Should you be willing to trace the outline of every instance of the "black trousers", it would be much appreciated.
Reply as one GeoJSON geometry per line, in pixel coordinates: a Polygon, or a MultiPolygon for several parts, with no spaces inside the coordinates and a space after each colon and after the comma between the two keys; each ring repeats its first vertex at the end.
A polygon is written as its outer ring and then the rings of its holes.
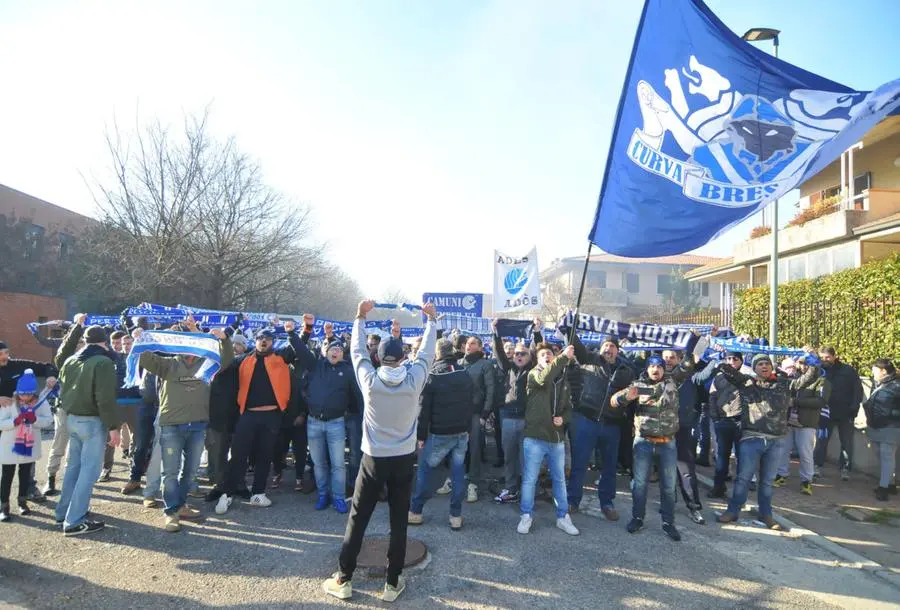
{"type": "Polygon", "coordinates": [[[301,426],[282,427],[279,434],[273,462],[273,469],[276,474],[282,474],[286,466],[286,457],[292,442],[295,462],[295,476],[297,481],[302,481],[307,462],[308,440],[306,421],[301,426]]]}
{"type": "MultiPolygon", "coordinates": [[[[2,475],[0,475],[0,503],[5,504],[9,503],[13,480],[16,470],[16,464],[4,464],[2,467],[2,475]]],[[[34,463],[18,464],[18,473],[19,489],[18,497],[21,499],[27,497],[32,475],[34,463]]]]}
{"type": "Polygon", "coordinates": [[[263,411],[247,411],[241,415],[237,423],[232,443],[232,459],[229,465],[228,481],[225,492],[231,495],[244,488],[244,481],[251,452],[255,450],[254,478],[252,488],[252,495],[265,493],[270,468],[282,420],[281,410],[263,411]]]}
{"type": "Polygon", "coordinates": [[[383,487],[387,485],[390,525],[390,539],[387,557],[387,583],[396,587],[405,562],[407,535],[407,521],[414,478],[414,466],[416,462],[416,453],[390,457],[373,457],[364,453],[362,458],[339,560],[340,577],[348,580],[352,578],[367,527],[383,487]]]}
{"type": "Polygon", "coordinates": [[[676,435],[678,481],[682,496],[689,510],[698,510],[702,509],[699,492],[699,486],[695,468],[695,447],[692,428],[688,427],[680,427],[676,435]]]}
{"type": "Polygon", "coordinates": [[[209,479],[217,490],[224,491],[227,485],[227,477],[229,470],[229,465],[228,456],[232,442],[232,434],[224,431],[208,428],[206,432],[205,443],[208,454],[208,467],[207,471],[209,479]]]}

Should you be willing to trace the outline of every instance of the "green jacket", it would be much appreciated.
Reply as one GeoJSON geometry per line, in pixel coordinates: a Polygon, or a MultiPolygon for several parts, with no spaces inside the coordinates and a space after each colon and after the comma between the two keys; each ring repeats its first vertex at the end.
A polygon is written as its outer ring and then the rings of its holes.
{"type": "Polygon", "coordinates": [[[549,366],[542,368],[535,367],[528,374],[526,389],[527,394],[524,436],[553,443],[563,442],[565,438],[565,426],[569,420],[571,412],[571,405],[569,391],[564,372],[569,360],[561,353],[549,366]],[[562,426],[553,426],[553,417],[562,417],[563,421],[562,426]]]}
{"type": "MultiPolygon", "coordinates": [[[[149,352],[140,353],[139,366],[156,375],[160,402],[159,425],[177,425],[195,422],[209,422],[210,386],[194,376],[204,363],[203,358],[195,358],[190,364],[184,356],[164,356],[149,352]]],[[[233,359],[234,353],[230,338],[219,341],[221,364],[220,370],[227,368],[233,359]]]]}
{"type": "Polygon", "coordinates": [[[820,413],[822,409],[827,407],[831,392],[831,383],[821,372],[820,368],[816,367],[816,372],[813,380],[804,382],[799,378],[793,380],[791,384],[791,391],[794,399],[788,414],[788,426],[793,427],[818,428],[820,413]]]}
{"type": "Polygon", "coordinates": [[[72,326],[64,338],[54,358],[54,365],[60,370],[63,365],[77,350],[78,343],[83,336],[85,331],[84,326],[76,324],[72,326]]]}
{"type": "Polygon", "coordinates": [[[116,403],[117,376],[115,364],[109,356],[109,352],[99,345],[88,345],[77,353],[65,360],[60,372],[59,381],[63,390],[61,397],[62,406],[68,415],[93,416],[100,417],[109,430],[116,429],[121,425],[120,412],[116,403]]]}

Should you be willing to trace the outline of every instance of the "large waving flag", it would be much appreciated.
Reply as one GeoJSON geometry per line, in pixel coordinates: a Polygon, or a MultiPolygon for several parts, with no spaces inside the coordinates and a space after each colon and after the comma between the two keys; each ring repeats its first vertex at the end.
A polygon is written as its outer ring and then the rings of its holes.
{"type": "Polygon", "coordinates": [[[859,92],[786,63],[738,38],[699,0],[646,0],[617,114],[616,123],[590,240],[608,253],[633,257],[659,256],[685,252],[698,247],[822,170],[900,104],[900,80],[894,80],[871,92],[859,92]]]}

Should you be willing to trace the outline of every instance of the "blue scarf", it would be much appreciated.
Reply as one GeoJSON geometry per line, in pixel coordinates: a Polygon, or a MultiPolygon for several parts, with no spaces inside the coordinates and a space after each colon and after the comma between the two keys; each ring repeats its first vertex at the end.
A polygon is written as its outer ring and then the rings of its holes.
{"type": "Polygon", "coordinates": [[[196,356],[205,360],[194,376],[209,384],[221,367],[219,340],[212,335],[197,333],[183,333],[167,331],[144,331],[135,343],[127,359],[126,375],[123,387],[134,387],[139,385],[138,364],[140,354],[147,351],[170,355],[196,356]]]}
{"type": "Polygon", "coordinates": [[[577,331],[586,331],[597,334],[601,337],[606,336],[612,336],[621,339],[627,339],[631,342],[642,341],[662,345],[664,349],[681,349],[689,352],[693,350],[700,337],[687,329],[651,324],[630,324],[587,314],[579,314],[576,322],[573,311],[569,311],[559,320],[558,329],[566,336],[574,325],[577,331]]]}

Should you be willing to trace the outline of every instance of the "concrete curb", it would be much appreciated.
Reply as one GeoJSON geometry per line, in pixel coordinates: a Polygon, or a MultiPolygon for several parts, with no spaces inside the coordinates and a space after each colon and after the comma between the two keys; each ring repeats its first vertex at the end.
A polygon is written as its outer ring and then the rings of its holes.
{"type": "MultiPolygon", "coordinates": [[[[899,590],[900,590],[900,574],[896,574],[892,570],[834,542],[811,530],[802,527],[778,513],[773,513],[773,519],[783,527],[789,528],[791,532],[797,534],[798,539],[803,539],[848,563],[857,568],[873,574],[899,590]]],[[[708,488],[712,489],[714,482],[710,477],[697,473],[697,480],[708,488]]]]}

